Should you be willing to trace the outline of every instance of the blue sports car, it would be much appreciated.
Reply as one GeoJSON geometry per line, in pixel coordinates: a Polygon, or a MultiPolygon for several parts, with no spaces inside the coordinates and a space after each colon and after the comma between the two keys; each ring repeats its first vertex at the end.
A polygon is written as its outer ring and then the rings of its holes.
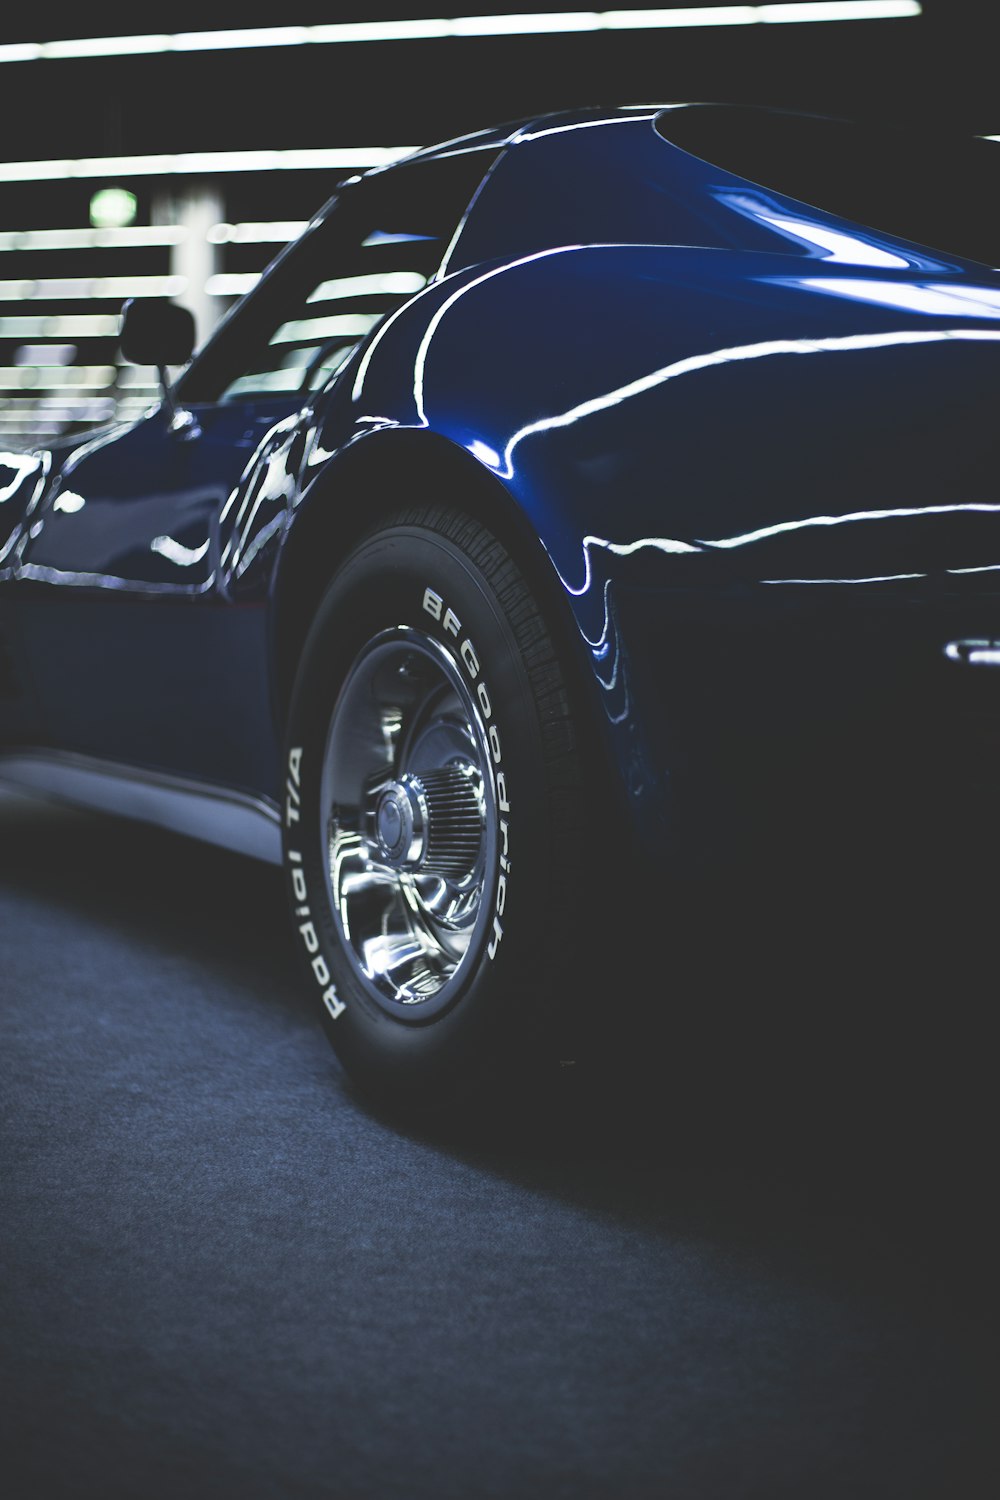
{"type": "Polygon", "coordinates": [[[995,144],[946,141],[787,112],[705,104],[580,111],[478,133],[346,183],[193,357],[191,316],[173,304],[136,299],[122,313],[124,356],[161,369],[164,398],[141,419],[30,454],[0,454],[0,775],[23,785],[160,824],[282,864],[305,975],[338,1056],[363,1085],[393,1098],[427,1102],[473,1092],[520,1060],[556,1054],[603,944],[620,964],[653,951],[652,1001],[668,1004],[666,953],[681,940],[666,893],[715,870],[739,870],[748,888],[782,869],[804,883],[816,866],[871,865],[889,845],[917,861],[982,804],[1000,744],[1000,507],[996,479],[1000,296],[994,211],[995,144]]]}

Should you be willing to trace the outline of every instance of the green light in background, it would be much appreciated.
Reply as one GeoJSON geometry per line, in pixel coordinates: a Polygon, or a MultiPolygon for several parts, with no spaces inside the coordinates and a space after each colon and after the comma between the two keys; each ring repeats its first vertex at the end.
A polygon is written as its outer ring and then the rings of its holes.
{"type": "Polygon", "coordinates": [[[107,187],[99,190],[92,195],[90,202],[90,222],[94,228],[123,228],[134,223],[137,211],[137,199],[133,193],[120,187],[107,187]]]}

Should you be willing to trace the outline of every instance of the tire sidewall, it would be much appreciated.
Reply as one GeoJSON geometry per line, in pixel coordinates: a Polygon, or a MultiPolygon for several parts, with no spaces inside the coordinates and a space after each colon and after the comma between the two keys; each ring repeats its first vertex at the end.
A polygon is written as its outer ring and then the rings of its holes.
{"type": "Polygon", "coordinates": [[[520,1047],[534,1048],[547,1011],[544,961],[546,888],[554,878],[541,727],[521,647],[489,578],[447,537],[426,527],[399,525],[374,535],[358,546],[337,574],[322,603],[305,646],[289,712],[283,814],[284,854],[297,946],[322,1009],[327,1036],[351,1074],[396,1096],[452,1089],[486,1067],[493,1069],[520,1047]],[[332,908],[326,835],[320,824],[321,781],[328,731],[341,686],[362,649],[380,632],[402,625],[424,632],[443,650],[479,701],[491,750],[497,824],[495,869],[487,885],[492,911],[463,963],[456,995],[447,1009],[424,1020],[417,1005],[412,1018],[401,1019],[372,996],[345,953],[332,908]]]}

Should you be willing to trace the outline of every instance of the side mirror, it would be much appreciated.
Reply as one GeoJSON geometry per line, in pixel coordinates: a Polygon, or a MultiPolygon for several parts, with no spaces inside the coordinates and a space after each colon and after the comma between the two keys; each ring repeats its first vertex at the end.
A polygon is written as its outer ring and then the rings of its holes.
{"type": "Polygon", "coordinates": [[[164,298],[127,299],[123,306],[119,346],[125,359],[133,364],[157,366],[161,371],[168,365],[180,366],[186,364],[192,355],[195,339],[194,319],[190,311],[164,298]]]}
{"type": "Polygon", "coordinates": [[[119,343],[122,354],[129,363],[156,366],[160,377],[164,407],[170,418],[172,428],[185,427],[185,436],[195,436],[195,429],[181,422],[167,370],[168,365],[185,365],[191,357],[195,340],[195,324],[191,312],[165,299],[148,298],[139,300],[130,298],[123,303],[119,343]]]}

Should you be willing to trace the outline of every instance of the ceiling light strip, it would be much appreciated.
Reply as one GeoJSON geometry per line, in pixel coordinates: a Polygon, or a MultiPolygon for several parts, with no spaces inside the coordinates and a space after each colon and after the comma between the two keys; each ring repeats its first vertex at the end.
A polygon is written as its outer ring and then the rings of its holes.
{"type": "Polygon", "coordinates": [[[181,225],[153,225],[109,229],[77,228],[13,231],[0,231],[0,252],[129,247],[164,247],[179,244],[186,238],[187,230],[181,225]]]}
{"type": "Polygon", "coordinates": [[[106,178],[285,170],[360,170],[391,163],[419,149],[412,146],[315,149],[269,150],[234,152],[205,152],[12,162],[0,162],[0,182],[106,178]]]}
{"type": "Polygon", "coordinates": [[[24,315],[0,316],[0,339],[24,340],[67,339],[117,337],[120,331],[120,314],[72,314],[41,316],[24,315]]]}
{"type": "Polygon", "coordinates": [[[29,387],[33,389],[69,389],[80,386],[93,389],[107,388],[113,384],[118,373],[115,366],[53,367],[49,374],[35,367],[0,367],[0,389],[12,389],[29,387]]]}
{"type": "MultiPolygon", "coordinates": [[[[48,250],[133,248],[138,247],[166,247],[182,243],[188,236],[188,230],[182,225],[152,225],[110,229],[76,228],[14,231],[0,231],[0,253],[48,250]]],[[[219,223],[209,229],[207,236],[209,243],[224,244],[287,243],[298,236],[307,226],[307,220],[269,222],[219,223]]]]}
{"type": "Polygon", "coordinates": [[[0,61],[9,63],[203,51],[256,49],[313,44],[340,44],[567,33],[607,30],[848,21],[908,18],[922,14],[920,0],[787,0],[783,3],[699,6],[554,13],[532,13],[401,20],[382,20],[299,26],[268,27],[14,43],[0,45],[0,61]]]}
{"type": "Polygon", "coordinates": [[[0,280],[0,301],[16,302],[37,299],[61,302],[76,300],[107,299],[119,300],[126,297],[168,297],[181,295],[187,287],[187,279],[183,276],[136,276],[85,278],[76,277],[32,280],[0,280]]]}

